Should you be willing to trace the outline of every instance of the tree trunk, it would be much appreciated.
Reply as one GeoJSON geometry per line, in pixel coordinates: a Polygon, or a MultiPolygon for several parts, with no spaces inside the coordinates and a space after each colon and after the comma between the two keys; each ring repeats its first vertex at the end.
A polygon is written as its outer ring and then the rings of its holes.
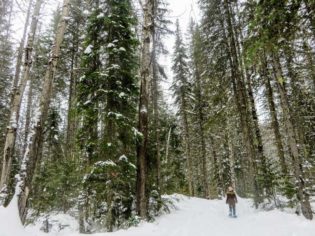
{"type": "Polygon", "coordinates": [[[44,125],[48,115],[48,111],[52,92],[53,82],[60,53],[60,49],[64,36],[67,24],[67,20],[69,13],[70,4],[70,0],[64,0],[61,19],[59,23],[54,42],[52,50],[52,54],[49,61],[44,79],[43,88],[41,95],[39,109],[35,115],[35,121],[33,131],[30,136],[28,145],[23,161],[21,171],[21,192],[18,199],[19,205],[19,210],[20,216],[22,223],[25,223],[25,219],[27,214],[27,206],[28,198],[32,188],[32,182],[34,174],[38,160],[41,148],[43,144],[43,133],[44,125]]]}
{"type": "Polygon", "coordinates": [[[154,32],[153,42],[152,63],[152,93],[153,109],[153,113],[154,125],[153,123],[155,134],[156,156],[156,170],[157,168],[156,180],[157,188],[160,195],[161,193],[161,172],[160,141],[160,132],[159,111],[159,103],[158,105],[159,97],[159,85],[157,68],[158,64],[156,52],[156,35],[155,37],[156,32],[154,32]]]}
{"type": "Polygon", "coordinates": [[[287,176],[288,172],[288,170],[285,158],[283,145],[281,137],[280,128],[280,127],[277,116],[276,107],[274,100],[273,90],[271,84],[270,78],[267,71],[268,71],[268,66],[266,58],[263,58],[263,63],[261,71],[261,76],[263,77],[266,89],[266,95],[270,112],[271,121],[271,125],[274,133],[277,150],[278,157],[280,162],[281,171],[283,176],[287,176]]]}
{"type": "Polygon", "coordinates": [[[304,0],[304,3],[306,7],[307,14],[308,14],[307,18],[308,18],[310,22],[311,30],[313,34],[314,40],[315,38],[315,19],[314,15],[315,9],[315,5],[314,1],[310,0],[304,0]]]}
{"type": "Polygon", "coordinates": [[[165,156],[165,160],[166,164],[168,163],[169,155],[170,139],[171,137],[172,127],[170,127],[169,131],[166,138],[166,147],[165,156]]]}
{"type": "MultiPolygon", "coordinates": [[[[206,148],[204,130],[203,124],[204,124],[203,104],[201,88],[201,81],[200,74],[198,69],[198,65],[195,65],[196,71],[195,71],[197,90],[197,104],[198,124],[200,139],[201,150],[202,166],[202,173],[203,193],[203,197],[206,198],[209,196],[209,189],[207,177],[208,177],[207,164],[206,148]]],[[[214,151],[213,147],[212,148],[214,151]]]]}
{"type": "Polygon", "coordinates": [[[27,100],[26,115],[24,133],[23,151],[22,153],[24,157],[24,155],[26,151],[27,146],[27,142],[29,133],[31,118],[32,107],[33,89],[33,79],[31,79],[29,83],[29,88],[27,100]]]}
{"type": "Polygon", "coordinates": [[[152,28],[154,11],[153,6],[154,0],[146,0],[145,4],[143,7],[144,14],[143,37],[142,41],[143,43],[141,55],[141,67],[140,71],[141,83],[140,91],[139,114],[139,123],[138,127],[139,131],[142,135],[141,139],[138,143],[137,148],[137,169],[136,198],[137,200],[136,205],[136,209],[139,216],[144,219],[147,217],[147,194],[146,192],[147,188],[146,184],[147,180],[147,155],[148,133],[148,113],[149,93],[148,89],[150,78],[151,64],[152,54],[150,48],[153,36],[153,26],[152,28]]]}
{"type": "Polygon", "coordinates": [[[267,159],[264,153],[264,149],[263,145],[262,136],[260,130],[258,117],[256,107],[255,100],[252,87],[252,83],[249,75],[247,75],[246,78],[248,94],[251,108],[251,113],[254,127],[254,131],[255,143],[257,154],[257,160],[260,163],[259,168],[263,177],[263,186],[266,190],[266,192],[270,197],[273,191],[272,186],[272,182],[269,175],[269,171],[270,171],[267,166],[267,159]]]}
{"type": "Polygon", "coordinates": [[[229,157],[230,165],[231,179],[231,183],[232,187],[236,188],[236,181],[235,164],[235,152],[234,147],[232,141],[232,136],[230,132],[228,132],[228,141],[229,157]]]}
{"type": "Polygon", "coordinates": [[[188,163],[187,170],[188,168],[188,188],[189,194],[190,196],[194,196],[194,191],[195,187],[193,179],[193,166],[191,152],[191,148],[190,131],[189,127],[187,114],[186,109],[186,103],[182,93],[182,99],[181,97],[182,102],[182,106],[181,111],[183,118],[184,128],[185,148],[185,152],[187,157],[188,163]]]}
{"type": "Polygon", "coordinates": [[[297,193],[297,197],[301,205],[302,212],[305,217],[306,218],[311,220],[313,217],[313,215],[309,200],[309,195],[305,188],[305,183],[303,169],[303,160],[299,153],[297,141],[295,134],[294,127],[292,121],[292,115],[287,94],[285,87],[285,84],[279,59],[274,54],[272,57],[277,86],[279,91],[281,103],[282,108],[284,116],[284,123],[286,130],[288,138],[289,146],[292,156],[292,161],[294,170],[294,174],[297,182],[298,188],[297,193]]]}
{"type": "Polygon", "coordinates": [[[23,51],[25,43],[26,38],[27,30],[29,23],[30,16],[32,4],[33,4],[33,0],[30,0],[29,3],[26,18],[25,17],[25,22],[23,34],[18,50],[17,60],[16,63],[15,74],[13,82],[13,95],[14,95],[17,88],[20,77],[21,68],[22,64],[23,51]]]}
{"type": "Polygon", "coordinates": [[[230,12],[228,0],[224,0],[224,8],[225,16],[227,24],[229,51],[229,59],[231,67],[231,76],[234,95],[235,97],[236,107],[240,116],[242,132],[243,142],[244,142],[248,160],[250,164],[250,169],[249,167],[250,174],[253,178],[253,185],[252,192],[254,193],[255,203],[256,207],[258,207],[259,197],[259,192],[257,180],[257,172],[256,155],[252,140],[250,122],[248,114],[248,109],[246,88],[242,77],[239,70],[239,61],[237,51],[235,38],[233,28],[231,12],[230,12]]]}
{"type": "MultiPolygon", "coordinates": [[[[19,118],[20,112],[20,108],[22,101],[23,94],[29,77],[32,61],[32,55],[33,44],[37,26],[40,10],[42,4],[42,0],[37,0],[34,10],[30,31],[28,36],[27,47],[25,53],[25,61],[22,79],[17,90],[14,94],[12,99],[10,111],[10,122],[7,128],[6,138],[5,143],[3,157],[2,171],[1,175],[0,186],[0,191],[7,191],[6,188],[13,188],[13,186],[9,186],[11,172],[12,170],[12,163],[14,156],[15,143],[17,132],[17,126],[19,118]]],[[[10,202],[10,199],[6,199],[5,202],[10,202]]]]}
{"type": "MultiPolygon", "coordinates": [[[[267,159],[264,153],[264,149],[261,132],[260,130],[258,117],[252,85],[251,76],[251,71],[245,63],[244,53],[243,56],[241,49],[243,49],[244,38],[243,35],[242,30],[239,23],[235,30],[236,40],[237,49],[240,60],[241,65],[240,66],[243,78],[246,82],[249,102],[249,108],[251,115],[251,120],[253,123],[253,132],[252,134],[255,139],[254,144],[256,151],[256,156],[257,160],[261,164],[258,166],[261,171],[262,175],[264,175],[264,186],[269,196],[272,192],[272,184],[268,178],[268,174],[267,159]]],[[[234,14],[231,6],[230,10],[232,13],[233,24],[236,25],[235,14],[234,14]]],[[[237,2],[235,5],[238,15],[239,13],[239,8],[237,2]]],[[[242,19],[239,20],[242,21],[242,19]]]]}
{"type": "Polygon", "coordinates": [[[213,172],[214,178],[216,182],[215,185],[217,189],[217,195],[216,197],[224,196],[224,187],[222,183],[222,179],[220,174],[220,170],[218,158],[215,148],[213,137],[210,136],[209,138],[209,142],[211,147],[212,156],[213,160],[212,167],[213,165],[213,172]]]}
{"type": "Polygon", "coordinates": [[[314,55],[313,57],[312,51],[310,47],[306,41],[304,41],[303,44],[304,53],[306,54],[307,64],[311,79],[312,79],[313,83],[313,89],[314,93],[313,94],[315,93],[315,72],[314,59],[314,55]]]}
{"type": "Polygon", "coordinates": [[[73,48],[71,52],[71,63],[70,76],[69,95],[68,104],[67,125],[66,142],[66,146],[68,149],[68,155],[67,153],[68,158],[69,158],[73,160],[74,158],[75,136],[75,132],[77,124],[75,111],[76,99],[76,93],[77,73],[74,69],[78,68],[78,56],[77,54],[79,45],[78,36],[75,32],[73,38],[73,48]]]}

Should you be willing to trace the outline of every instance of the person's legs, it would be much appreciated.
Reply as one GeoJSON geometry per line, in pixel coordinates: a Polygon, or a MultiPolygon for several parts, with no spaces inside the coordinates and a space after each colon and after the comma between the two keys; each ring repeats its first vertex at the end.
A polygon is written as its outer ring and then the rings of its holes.
{"type": "Polygon", "coordinates": [[[232,205],[229,205],[229,216],[232,216],[233,210],[233,209],[232,205]]]}
{"type": "Polygon", "coordinates": [[[233,212],[233,216],[236,216],[236,209],[235,204],[232,208],[233,212]]]}

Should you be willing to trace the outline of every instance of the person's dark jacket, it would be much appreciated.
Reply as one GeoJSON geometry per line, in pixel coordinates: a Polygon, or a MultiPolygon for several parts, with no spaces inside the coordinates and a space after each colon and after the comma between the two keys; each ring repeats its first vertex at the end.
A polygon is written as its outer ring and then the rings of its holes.
{"type": "Polygon", "coordinates": [[[225,194],[227,195],[226,202],[228,204],[231,206],[235,206],[236,202],[237,204],[237,199],[236,195],[234,191],[229,191],[225,194]]]}

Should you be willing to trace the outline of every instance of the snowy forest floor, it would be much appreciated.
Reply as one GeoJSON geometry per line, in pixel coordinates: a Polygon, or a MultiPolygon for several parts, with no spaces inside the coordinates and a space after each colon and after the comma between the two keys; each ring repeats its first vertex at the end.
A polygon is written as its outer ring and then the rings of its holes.
{"type": "MultiPolygon", "coordinates": [[[[297,216],[293,213],[283,212],[278,210],[264,211],[254,209],[250,200],[243,199],[239,198],[239,202],[237,205],[237,211],[238,219],[228,217],[228,208],[224,200],[207,200],[196,198],[190,198],[180,195],[173,195],[180,200],[175,202],[176,209],[169,214],[161,216],[154,223],[142,223],[137,227],[133,227],[127,230],[122,230],[112,233],[100,233],[92,235],[94,236],[207,236],[211,235],[216,236],[226,236],[230,235],[237,236],[315,236],[315,222],[306,220],[301,216],[297,216]]],[[[47,234],[42,232],[35,226],[30,226],[25,229],[19,223],[15,207],[7,209],[0,208],[0,236],[80,236],[80,234],[72,231],[56,232],[47,234]]]]}

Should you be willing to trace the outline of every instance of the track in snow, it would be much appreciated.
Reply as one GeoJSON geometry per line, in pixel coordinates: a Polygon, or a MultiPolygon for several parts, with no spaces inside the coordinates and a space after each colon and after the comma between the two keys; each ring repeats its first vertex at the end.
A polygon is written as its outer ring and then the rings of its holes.
{"type": "MultiPolygon", "coordinates": [[[[137,227],[133,227],[127,230],[122,230],[112,233],[104,233],[94,234],[91,236],[315,236],[315,222],[304,219],[293,214],[282,212],[278,210],[270,211],[257,211],[251,207],[251,201],[239,198],[239,202],[236,207],[238,218],[235,219],[228,216],[228,207],[223,200],[207,200],[195,198],[190,198],[180,195],[173,195],[172,198],[179,198],[179,201],[175,203],[177,210],[173,210],[170,214],[159,217],[154,223],[142,223],[137,227]]],[[[28,227],[24,229],[19,220],[18,215],[17,204],[13,204],[11,207],[4,209],[0,207],[0,236],[87,236],[74,232],[68,231],[45,234],[37,228],[28,227]]]]}
{"type": "Polygon", "coordinates": [[[97,234],[94,236],[211,236],[292,236],[315,236],[315,222],[306,220],[302,217],[276,210],[267,212],[261,211],[257,211],[252,208],[249,200],[240,199],[236,209],[238,217],[236,219],[228,217],[228,207],[223,200],[207,200],[195,198],[190,198],[180,196],[181,200],[176,204],[178,209],[170,214],[160,217],[155,223],[144,223],[137,227],[126,230],[121,230],[114,233],[97,234]]]}

